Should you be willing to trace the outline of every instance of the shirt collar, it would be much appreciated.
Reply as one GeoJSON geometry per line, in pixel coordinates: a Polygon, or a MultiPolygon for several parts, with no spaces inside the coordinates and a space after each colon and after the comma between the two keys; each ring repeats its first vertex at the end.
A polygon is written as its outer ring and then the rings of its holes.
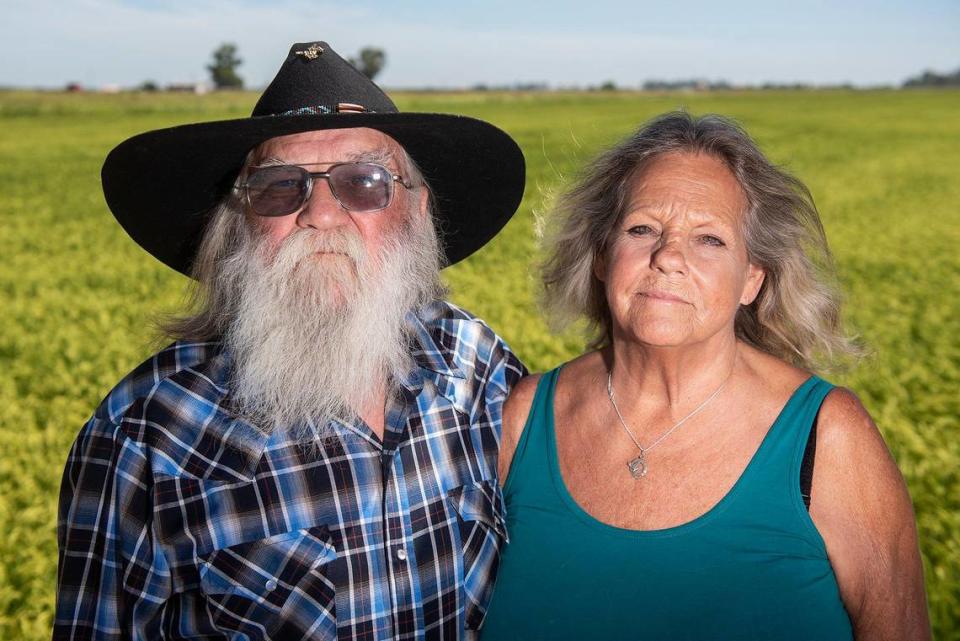
{"type": "Polygon", "coordinates": [[[457,363],[455,357],[455,347],[443,344],[443,338],[444,334],[432,321],[439,311],[437,304],[429,304],[417,313],[409,312],[405,318],[413,340],[411,345],[412,355],[417,366],[426,375],[438,382],[437,377],[450,377],[464,379],[466,375],[457,363]]]}

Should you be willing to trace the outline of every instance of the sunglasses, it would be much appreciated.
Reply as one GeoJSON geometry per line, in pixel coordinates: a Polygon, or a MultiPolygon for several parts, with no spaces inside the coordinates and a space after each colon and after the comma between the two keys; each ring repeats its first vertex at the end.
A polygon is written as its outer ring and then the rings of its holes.
{"type": "Polygon", "coordinates": [[[412,187],[403,177],[392,173],[388,168],[374,162],[346,162],[333,164],[324,172],[310,172],[302,166],[292,165],[273,165],[253,167],[245,183],[240,186],[247,205],[255,215],[270,217],[284,216],[301,211],[310,198],[314,183],[318,179],[326,179],[333,196],[344,209],[353,212],[369,212],[381,210],[389,206],[392,201],[395,181],[408,189],[412,187]]]}

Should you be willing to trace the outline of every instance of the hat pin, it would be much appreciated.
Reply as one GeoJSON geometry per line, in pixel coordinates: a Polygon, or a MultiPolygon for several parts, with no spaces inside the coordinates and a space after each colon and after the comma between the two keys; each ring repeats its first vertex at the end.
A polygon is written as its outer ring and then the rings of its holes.
{"type": "Polygon", "coordinates": [[[294,51],[295,55],[301,56],[308,60],[313,60],[319,57],[325,50],[318,44],[314,43],[311,46],[304,50],[294,51]]]}

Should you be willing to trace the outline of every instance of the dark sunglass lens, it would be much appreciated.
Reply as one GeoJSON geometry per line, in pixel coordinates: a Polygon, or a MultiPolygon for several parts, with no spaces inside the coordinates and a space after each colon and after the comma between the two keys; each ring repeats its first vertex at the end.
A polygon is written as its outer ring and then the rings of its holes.
{"type": "Polygon", "coordinates": [[[393,181],[392,175],[385,167],[371,163],[350,163],[336,166],[330,169],[329,181],[334,194],[343,206],[349,210],[358,212],[379,210],[388,206],[392,195],[393,181]]]}
{"type": "Polygon", "coordinates": [[[275,167],[265,167],[254,170],[248,178],[246,188],[250,206],[255,214],[263,216],[283,216],[294,212],[303,205],[307,191],[308,175],[303,168],[294,166],[277,166],[275,167]]]}

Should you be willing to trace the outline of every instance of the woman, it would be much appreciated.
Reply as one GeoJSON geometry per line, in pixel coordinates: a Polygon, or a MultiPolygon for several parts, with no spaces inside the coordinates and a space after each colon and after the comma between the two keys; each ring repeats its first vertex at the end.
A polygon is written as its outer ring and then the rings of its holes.
{"type": "Polygon", "coordinates": [[[817,366],[856,353],[841,331],[838,296],[826,281],[831,260],[817,212],[806,187],[768,161],[743,130],[724,118],[671,113],[656,119],[594,162],[559,205],[557,231],[544,274],[546,303],[566,321],[585,316],[595,333],[591,351],[551,372],[522,380],[505,406],[501,468],[510,536],[484,629],[484,639],[927,639],[929,630],[915,524],[905,484],[870,417],[854,395],[811,374],[817,366]]]}

